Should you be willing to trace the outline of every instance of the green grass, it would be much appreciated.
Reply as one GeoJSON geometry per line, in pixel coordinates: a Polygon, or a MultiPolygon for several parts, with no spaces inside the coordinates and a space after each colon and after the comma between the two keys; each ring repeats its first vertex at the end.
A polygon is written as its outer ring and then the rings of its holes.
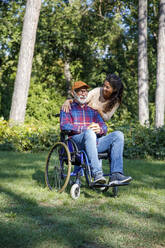
{"type": "Polygon", "coordinates": [[[0,152],[0,248],[7,248],[64,248],[135,248],[161,248],[165,247],[165,162],[161,161],[143,160],[124,160],[125,174],[130,175],[134,178],[131,185],[119,188],[119,193],[117,198],[113,198],[110,190],[103,194],[99,190],[95,191],[89,189],[83,184],[81,188],[81,194],[79,200],[73,201],[67,192],[60,194],[55,192],[51,192],[45,187],[44,178],[44,170],[47,153],[41,153],[37,154],[6,152],[0,152]]]}

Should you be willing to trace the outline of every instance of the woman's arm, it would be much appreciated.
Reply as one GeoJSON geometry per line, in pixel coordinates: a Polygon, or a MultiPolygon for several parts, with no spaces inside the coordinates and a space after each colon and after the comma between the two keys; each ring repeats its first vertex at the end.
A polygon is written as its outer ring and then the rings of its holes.
{"type": "Polygon", "coordinates": [[[99,114],[100,114],[104,121],[109,121],[115,112],[118,108],[119,107],[119,103],[116,103],[112,109],[110,111],[106,112],[106,113],[101,110],[98,110],[99,114]]]}

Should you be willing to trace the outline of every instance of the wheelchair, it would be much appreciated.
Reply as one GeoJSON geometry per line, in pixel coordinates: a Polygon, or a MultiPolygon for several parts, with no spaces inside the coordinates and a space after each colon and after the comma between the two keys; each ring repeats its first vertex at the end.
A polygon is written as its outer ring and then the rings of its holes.
{"type": "MultiPolygon", "coordinates": [[[[60,141],[55,143],[51,149],[48,155],[46,163],[45,172],[45,181],[47,186],[51,191],[55,190],[61,193],[67,188],[68,184],[71,185],[70,194],[73,199],[78,199],[80,195],[81,177],[85,176],[85,180],[88,187],[92,189],[96,189],[97,188],[104,192],[106,192],[111,186],[112,190],[113,196],[116,197],[118,193],[118,186],[124,186],[130,183],[114,184],[110,182],[110,172],[103,176],[108,178],[106,184],[94,184],[92,180],[92,174],[90,168],[90,164],[86,152],[83,150],[78,150],[77,146],[73,140],[69,136],[69,132],[62,131],[60,137],[60,141]]],[[[108,151],[103,153],[99,153],[98,156],[99,160],[108,159],[110,163],[110,151],[108,151]]]]}

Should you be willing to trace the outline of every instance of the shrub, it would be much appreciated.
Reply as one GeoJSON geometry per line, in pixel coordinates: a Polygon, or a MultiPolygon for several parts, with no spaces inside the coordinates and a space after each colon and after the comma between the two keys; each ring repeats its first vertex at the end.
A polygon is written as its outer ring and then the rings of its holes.
{"type": "Polygon", "coordinates": [[[37,122],[41,123],[45,125],[50,125],[54,126],[57,122],[58,121],[54,114],[56,114],[60,112],[60,108],[65,99],[58,91],[58,89],[53,88],[55,87],[49,88],[44,88],[44,85],[40,84],[35,84],[32,82],[30,87],[28,99],[26,113],[26,122],[31,123],[31,122],[35,123],[37,122]]]}
{"type": "MultiPolygon", "coordinates": [[[[59,124],[59,118],[56,118],[53,126],[48,126],[48,124],[42,124],[38,122],[37,124],[28,124],[10,127],[7,121],[0,119],[0,150],[30,151],[34,152],[48,150],[59,138],[60,129],[59,124]]],[[[124,133],[125,139],[124,157],[132,159],[135,158],[147,158],[149,157],[157,159],[165,159],[165,127],[159,128],[160,129],[142,127],[137,123],[133,123],[129,125],[118,126],[113,123],[109,123],[108,126],[109,131],[121,130],[124,133]]]]}
{"type": "Polygon", "coordinates": [[[136,124],[129,125],[121,127],[117,129],[123,131],[123,132],[125,136],[125,140],[124,157],[129,158],[146,158],[151,157],[157,159],[164,159],[165,157],[165,127],[160,128],[156,129],[152,127],[148,128],[140,125],[136,123],[136,124]]]}
{"type": "Polygon", "coordinates": [[[21,125],[10,127],[7,121],[0,119],[0,149],[3,150],[27,151],[41,151],[49,149],[57,140],[59,135],[58,136],[59,130],[59,126],[58,122],[54,127],[49,127],[46,125],[34,124],[36,125],[32,124],[21,125]]]}

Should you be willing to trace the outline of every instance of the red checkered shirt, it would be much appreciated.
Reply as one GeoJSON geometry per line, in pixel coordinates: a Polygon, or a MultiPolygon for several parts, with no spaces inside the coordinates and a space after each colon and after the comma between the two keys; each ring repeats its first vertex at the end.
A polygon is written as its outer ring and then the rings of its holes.
{"type": "Polygon", "coordinates": [[[62,110],[61,109],[60,116],[60,126],[61,130],[64,130],[71,131],[71,135],[78,134],[86,130],[88,127],[92,122],[97,123],[99,124],[100,128],[100,134],[97,136],[101,136],[106,134],[107,132],[107,127],[105,123],[98,112],[95,110],[91,108],[86,104],[83,106],[82,106],[76,102],[72,102],[74,103],[71,103],[71,110],[67,113],[62,110]]]}

